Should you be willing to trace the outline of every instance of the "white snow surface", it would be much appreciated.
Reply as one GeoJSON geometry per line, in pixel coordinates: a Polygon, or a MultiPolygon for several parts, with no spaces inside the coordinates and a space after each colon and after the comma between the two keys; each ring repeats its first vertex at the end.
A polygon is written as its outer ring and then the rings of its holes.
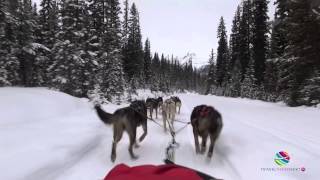
{"type": "MultiPolygon", "coordinates": [[[[0,88],[0,179],[13,180],[102,180],[111,168],[120,163],[131,165],[153,164],[157,165],[162,164],[165,156],[165,149],[171,137],[153,122],[148,121],[148,134],[145,140],[140,144],[140,148],[134,150],[140,159],[131,160],[128,151],[128,138],[125,134],[117,147],[117,158],[115,163],[110,162],[110,156],[112,140],[112,127],[104,124],[100,121],[94,112],[92,104],[85,99],[76,98],[62,93],[41,88],[0,88]]],[[[205,156],[195,154],[192,130],[191,126],[177,134],[177,141],[181,144],[176,153],[176,163],[202,171],[218,178],[229,180],[287,180],[292,179],[317,180],[320,176],[320,112],[319,108],[302,107],[290,108],[281,103],[269,103],[251,100],[199,95],[189,93],[185,94],[177,94],[182,100],[182,112],[176,118],[182,121],[189,121],[190,114],[194,106],[202,104],[208,104],[213,106],[222,113],[224,125],[222,132],[215,146],[213,158],[210,162],[205,156]],[[291,160],[284,168],[298,168],[305,167],[307,171],[264,171],[260,168],[279,168],[274,162],[274,155],[280,151],[285,151],[289,153],[291,160]]],[[[103,107],[106,111],[111,112],[126,105],[117,106],[110,104],[103,107]]],[[[151,92],[140,90],[138,95],[144,98],[152,96],[151,92]]],[[[142,127],[138,127],[138,137],[142,132],[142,127]]],[[[176,129],[184,125],[175,123],[176,129]]],[[[161,115],[157,120],[162,124],[161,115]]]]}

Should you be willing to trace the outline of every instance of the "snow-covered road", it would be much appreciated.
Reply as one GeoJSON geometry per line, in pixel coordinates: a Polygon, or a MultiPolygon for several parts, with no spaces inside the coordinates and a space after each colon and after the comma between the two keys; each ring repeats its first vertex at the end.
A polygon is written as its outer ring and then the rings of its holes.
{"type": "MultiPolygon", "coordinates": [[[[87,100],[74,98],[64,94],[41,89],[0,88],[0,170],[1,168],[0,179],[13,180],[19,179],[34,180],[75,180],[102,179],[113,166],[120,163],[125,163],[129,165],[154,164],[162,164],[165,156],[165,149],[170,140],[170,135],[165,133],[159,126],[152,122],[148,121],[148,135],[135,152],[140,158],[136,160],[131,160],[127,150],[129,138],[125,135],[119,144],[117,151],[118,156],[115,164],[111,163],[110,156],[112,137],[112,128],[104,125],[97,117],[87,100]]],[[[281,180],[294,179],[306,179],[314,180],[320,178],[320,130],[320,110],[315,108],[300,107],[296,108],[287,107],[282,104],[268,103],[250,100],[191,94],[178,94],[183,103],[181,113],[177,118],[182,121],[189,121],[190,114],[194,106],[202,104],[212,105],[221,112],[223,117],[224,127],[215,147],[212,161],[208,161],[205,156],[195,155],[193,140],[192,127],[190,126],[179,133],[176,138],[180,145],[176,152],[176,163],[197,169],[219,178],[235,180],[277,179],[281,180]],[[287,151],[291,157],[290,162],[281,169],[274,161],[275,154],[280,151],[287,151]],[[306,167],[305,172],[297,168],[306,167]],[[274,171],[269,170],[274,167],[274,171]]],[[[103,108],[110,112],[120,107],[115,105],[107,105],[103,108]]],[[[147,97],[151,93],[140,91],[141,97],[147,97]]],[[[176,130],[184,124],[175,123],[176,130]]],[[[138,136],[143,132],[139,127],[138,136]]],[[[162,122],[160,116],[157,121],[162,122]]]]}

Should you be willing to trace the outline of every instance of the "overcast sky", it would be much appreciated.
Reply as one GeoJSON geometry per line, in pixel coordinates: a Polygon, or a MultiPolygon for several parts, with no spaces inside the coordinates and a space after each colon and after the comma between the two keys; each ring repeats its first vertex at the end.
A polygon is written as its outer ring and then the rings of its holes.
{"type": "MultiPolygon", "coordinates": [[[[130,3],[135,2],[140,13],[141,27],[144,41],[147,37],[150,39],[151,43],[152,52],[158,51],[156,52],[182,57],[187,54],[188,51],[196,54],[196,58],[195,62],[198,66],[202,65],[208,61],[209,54],[212,48],[216,51],[217,43],[216,32],[220,17],[224,16],[229,35],[233,17],[236,9],[241,0],[129,0],[130,3]]],[[[269,14],[273,19],[274,9],[273,4],[274,0],[269,3],[269,14]]],[[[38,2],[41,0],[33,0],[38,2]]]]}

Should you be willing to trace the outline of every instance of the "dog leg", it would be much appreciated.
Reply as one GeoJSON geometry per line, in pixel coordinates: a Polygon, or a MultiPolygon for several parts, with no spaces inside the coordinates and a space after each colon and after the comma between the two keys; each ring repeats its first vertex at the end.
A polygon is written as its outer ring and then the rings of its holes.
{"type": "Polygon", "coordinates": [[[164,113],[162,113],[163,119],[163,124],[165,133],[167,130],[166,124],[168,123],[166,123],[167,119],[167,115],[164,113]]]}
{"type": "Polygon", "coordinates": [[[111,160],[113,162],[115,162],[116,156],[116,152],[117,142],[113,142],[112,147],[111,160]]]}
{"type": "Polygon", "coordinates": [[[211,134],[210,135],[210,139],[211,143],[208,153],[208,158],[211,158],[213,153],[213,148],[214,150],[215,143],[218,137],[219,136],[222,129],[222,125],[220,126],[216,129],[216,131],[211,134]]]}
{"type": "Polygon", "coordinates": [[[130,142],[128,150],[130,155],[132,159],[136,159],[139,157],[137,156],[133,153],[133,147],[136,141],[136,128],[134,128],[128,131],[130,140],[130,142]]]}
{"type": "Polygon", "coordinates": [[[201,152],[199,153],[204,154],[206,150],[207,139],[208,137],[208,133],[207,133],[203,136],[202,136],[201,151],[201,152]]]}
{"type": "Polygon", "coordinates": [[[153,111],[151,107],[150,108],[149,110],[151,119],[154,119],[152,117],[153,111]]]}
{"type": "Polygon", "coordinates": [[[112,146],[111,159],[112,162],[115,162],[116,157],[116,153],[117,143],[121,140],[123,133],[123,129],[114,125],[114,135],[113,139],[114,139],[112,146]]]}
{"type": "Polygon", "coordinates": [[[147,120],[145,120],[145,121],[142,125],[143,130],[144,132],[139,139],[139,142],[142,142],[146,136],[147,134],[147,120]]]}
{"type": "Polygon", "coordinates": [[[195,142],[196,154],[199,154],[200,150],[199,146],[198,133],[196,129],[195,128],[194,126],[193,130],[194,138],[195,142]]]}
{"type": "Polygon", "coordinates": [[[158,112],[158,108],[157,107],[155,108],[156,114],[156,120],[157,118],[158,112]]]}

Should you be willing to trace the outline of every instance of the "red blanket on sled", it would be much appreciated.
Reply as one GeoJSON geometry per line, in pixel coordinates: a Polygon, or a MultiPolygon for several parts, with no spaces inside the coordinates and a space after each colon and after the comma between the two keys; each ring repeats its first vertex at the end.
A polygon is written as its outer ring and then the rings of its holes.
{"type": "Polygon", "coordinates": [[[161,165],[159,166],[147,165],[132,167],[127,166],[123,164],[120,164],[113,168],[104,179],[105,180],[140,180],[144,179],[151,180],[200,180],[203,178],[200,178],[196,172],[189,169],[174,165],[161,165]]]}

